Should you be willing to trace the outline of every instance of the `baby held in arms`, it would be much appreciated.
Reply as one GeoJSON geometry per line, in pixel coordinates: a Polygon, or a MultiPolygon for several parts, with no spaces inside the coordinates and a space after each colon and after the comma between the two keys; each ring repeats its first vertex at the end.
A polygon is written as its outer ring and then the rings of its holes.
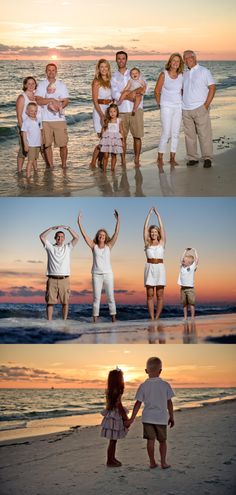
{"type": "MultiPolygon", "coordinates": [[[[56,102],[54,101],[50,101],[47,106],[48,110],[55,114],[58,113],[59,113],[60,117],[62,115],[64,115],[63,103],[63,99],[58,98],[56,102]]],[[[46,98],[50,98],[56,91],[56,83],[52,82],[50,83],[49,83],[47,87],[46,98]]]]}
{"type": "Polygon", "coordinates": [[[134,116],[142,100],[143,94],[145,93],[146,89],[146,84],[144,80],[142,79],[141,74],[139,69],[135,67],[135,68],[131,69],[130,74],[130,78],[127,84],[122,92],[120,97],[116,105],[120,105],[127,97],[133,97],[132,101],[134,102],[132,113],[133,117],[134,116]],[[143,91],[141,93],[137,93],[136,90],[140,89],[141,87],[143,91]]]}

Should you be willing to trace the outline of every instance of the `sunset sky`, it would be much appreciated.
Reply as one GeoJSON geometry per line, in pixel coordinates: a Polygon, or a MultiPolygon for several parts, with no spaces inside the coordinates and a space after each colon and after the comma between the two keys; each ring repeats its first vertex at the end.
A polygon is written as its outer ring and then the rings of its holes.
{"type": "MultiPolygon", "coordinates": [[[[236,289],[235,285],[236,275],[235,250],[236,241],[235,220],[236,198],[151,198],[98,198],[45,198],[41,199],[1,198],[0,226],[2,235],[0,248],[1,264],[1,279],[0,302],[44,302],[46,263],[46,254],[39,238],[39,234],[50,226],[64,224],[78,231],[76,221],[79,210],[83,212],[83,224],[91,238],[99,228],[106,228],[111,235],[115,227],[114,208],[119,210],[121,218],[121,230],[116,244],[112,251],[112,263],[115,279],[116,299],[118,303],[133,304],[145,304],[145,290],[143,284],[143,273],[145,257],[142,234],[144,221],[149,209],[154,205],[158,208],[165,225],[167,236],[166,254],[165,259],[167,274],[167,287],[165,293],[165,302],[170,304],[179,302],[179,290],[177,283],[180,257],[185,247],[195,247],[199,253],[200,263],[195,277],[197,297],[198,302],[220,302],[231,303],[236,300],[236,289]]],[[[91,251],[80,236],[79,242],[72,253],[71,274],[72,303],[92,303],[91,282],[91,272],[92,258],[91,251]]],[[[157,223],[154,216],[150,223],[157,223]]],[[[53,235],[49,235],[49,240],[53,241],[53,235]]]]}
{"type": "Polygon", "coordinates": [[[10,0],[1,5],[1,19],[0,58],[10,59],[21,58],[44,58],[48,59],[67,58],[97,58],[101,56],[114,57],[114,52],[121,48],[126,49],[133,58],[165,59],[166,55],[174,51],[182,51],[188,47],[197,51],[201,59],[215,60],[235,60],[236,56],[235,45],[235,0],[227,0],[223,2],[199,0],[185,0],[162,2],[154,0],[148,0],[144,3],[140,0],[119,0],[89,0],[83,3],[76,0],[32,0],[30,4],[24,0],[10,0]]]}
{"type": "Polygon", "coordinates": [[[47,388],[53,386],[59,388],[78,388],[82,387],[105,388],[108,372],[118,366],[123,370],[126,386],[135,387],[148,376],[144,372],[146,360],[152,355],[156,355],[161,358],[163,367],[162,378],[170,381],[173,387],[231,387],[236,386],[235,377],[236,366],[235,361],[235,350],[233,345],[216,346],[212,345],[196,345],[180,346],[170,345],[166,347],[153,345],[151,349],[148,345],[83,345],[12,345],[0,346],[0,388],[10,387],[21,388],[47,388]]]}

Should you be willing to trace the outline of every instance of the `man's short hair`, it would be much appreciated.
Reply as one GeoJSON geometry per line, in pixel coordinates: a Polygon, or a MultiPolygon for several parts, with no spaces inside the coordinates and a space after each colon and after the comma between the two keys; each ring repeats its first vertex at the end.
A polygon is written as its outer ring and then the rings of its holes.
{"type": "Polygon", "coordinates": [[[117,61],[117,56],[120,55],[125,55],[127,61],[128,57],[128,56],[127,52],[121,50],[121,51],[116,52],[116,59],[117,61]]]}
{"type": "Polygon", "coordinates": [[[63,234],[65,238],[65,235],[63,231],[57,231],[55,234],[54,238],[55,240],[58,234],[63,234]]]}
{"type": "Polygon", "coordinates": [[[47,72],[47,68],[50,66],[52,66],[56,68],[57,71],[57,65],[55,63],[51,62],[46,65],[46,69],[45,69],[47,72]]]}

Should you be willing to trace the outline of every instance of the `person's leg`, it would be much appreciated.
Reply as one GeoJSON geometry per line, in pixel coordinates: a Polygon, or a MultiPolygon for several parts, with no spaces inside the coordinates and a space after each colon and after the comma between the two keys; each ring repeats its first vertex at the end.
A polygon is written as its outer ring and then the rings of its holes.
{"type": "Polygon", "coordinates": [[[197,141],[197,137],[195,123],[194,114],[195,116],[195,111],[189,110],[183,110],[183,123],[185,136],[185,140],[186,148],[188,159],[189,161],[198,162],[197,141]]]}
{"type": "Polygon", "coordinates": [[[134,161],[136,166],[139,166],[140,164],[140,156],[141,152],[142,144],[141,138],[138,138],[134,137],[133,139],[133,143],[135,159],[134,161]]]}
{"type": "Polygon", "coordinates": [[[49,147],[45,147],[45,152],[46,164],[51,168],[53,168],[53,157],[52,146],[47,146],[49,147]]]}
{"type": "Polygon", "coordinates": [[[93,319],[94,323],[96,321],[98,316],[99,316],[100,305],[101,295],[103,284],[103,276],[101,275],[94,274],[92,275],[93,295],[93,319]]]}
{"type": "Polygon", "coordinates": [[[155,460],[155,439],[148,439],[147,442],[147,450],[150,462],[150,468],[154,468],[157,467],[157,464],[155,460]]]}
{"type": "Polygon", "coordinates": [[[105,275],[104,276],[104,286],[107,298],[108,305],[110,314],[114,323],[115,320],[116,310],[116,306],[114,296],[114,283],[113,274],[107,274],[105,275]]]}
{"type": "Polygon", "coordinates": [[[171,137],[170,158],[170,163],[175,166],[175,165],[179,165],[178,164],[175,159],[175,157],[178,145],[179,139],[180,130],[182,119],[182,109],[180,108],[172,108],[171,111],[171,137]]]}
{"type": "Polygon", "coordinates": [[[94,149],[91,162],[90,161],[90,166],[92,167],[96,167],[96,163],[100,152],[100,148],[98,144],[94,149]]]}
{"type": "Polygon", "coordinates": [[[62,304],[62,310],[63,320],[66,320],[67,319],[69,306],[68,304],[62,304]]]}
{"type": "Polygon", "coordinates": [[[61,163],[62,168],[66,168],[67,162],[68,150],[67,146],[62,146],[64,147],[60,147],[60,151],[61,163]]]}
{"type": "Polygon", "coordinates": [[[142,100],[142,95],[136,94],[135,93],[134,104],[132,112],[132,116],[134,116],[136,112],[137,111],[140,104],[142,100]]]}
{"type": "Polygon", "coordinates": [[[194,319],[195,317],[195,305],[191,305],[190,303],[190,310],[191,318],[194,319]]]}
{"type": "Polygon", "coordinates": [[[154,320],[154,288],[150,286],[146,286],[146,290],[147,304],[149,315],[152,320],[154,320]]]}
{"type": "Polygon", "coordinates": [[[197,109],[195,121],[196,125],[197,133],[199,140],[202,157],[205,160],[212,160],[213,150],[212,135],[211,122],[209,112],[204,105],[197,109]]]}
{"type": "Polygon", "coordinates": [[[46,308],[47,320],[52,320],[53,314],[53,309],[54,309],[52,304],[47,304],[46,308]]]}
{"type": "Polygon", "coordinates": [[[32,168],[34,161],[32,160],[28,160],[26,168],[26,174],[27,178],[29,178],[31,174],[32,168]]]}
{"type": "Polygon", "coordinates": [[[17,169],[18,173],[22,172],[24,162],[25,158],[21,157],[18,156],[17,159],[17,169]]]}
{"type": "Polygon", "coordinates": [[[164,469],[166,469],[170,467],[170,465],[166,463],[167,446],[167,442],[165,441],[161,441],[159,447],[161,462],[161,467],[164,469]]]}
{"type": "Polygon", "coordinates": [[[160,140],[158,148],[158,160],[157,158],[158,165],[163,166],[163,154],[165,153],[167,144],[171,134],[171,111],[172,109],[168,107],[161,107],[160,112],[160,117],[162,129],[161,134],[160,140]]]}
{"type": "Polygon", "coordinates": [[[104,153],[103,160],[103,170],[105,173],[107,168],[109,157],[109,153],[105,152],[107,153],[104,153]]]}
{"type": "Polygon", "coordinates": [[[117,159],[117,155],[113,153],[111,155],[111,170],[114,171],[115,169],[115,167],[117,159]]]}
{"type": "Polygon", "coordinates": [[[188,320],[187,319],[188,308],[187,305],[185,305],[183,306],[184,320],[188,320]]]}
{"type": "Polygon", "coordinates": [[[160,319],[159,318],[163,308],[164,291],[164,287],[162,286],[157,286],[156,289],[157,306],[156,309],[156,319],[160,319]]]}
{"type": "Polygon", "coordinates": [[[116,460],[115,456],[117,440],[112,440],[112,438],[109,442],[107,452],[107,466],[110,467],[117,467],[121,466],[121,463],[117,460],[116,460]]]}

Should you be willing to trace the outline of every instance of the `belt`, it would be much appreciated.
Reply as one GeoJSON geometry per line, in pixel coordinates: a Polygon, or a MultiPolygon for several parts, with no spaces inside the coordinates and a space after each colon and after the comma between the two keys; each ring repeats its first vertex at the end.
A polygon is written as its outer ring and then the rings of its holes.
{"type": "Polygon", "coordinates": [[[151,258],[152,259],[147,259],[147,263],[157,264],[162,263],[163,263],[163,259],[159,259],[151,258]]]}
{"type": "Polygon", "coordinates": [[[113,100],[109,99],[99,99],[97,100],[99,104],[103,104],[107,105],[113,102],[113,100]]]}
{"type": "Polygon", "coordinates": [[[70,277],[68,276],[54,276],[48,275],[48,278],[53,279],[64,279],[70,277]]]}

